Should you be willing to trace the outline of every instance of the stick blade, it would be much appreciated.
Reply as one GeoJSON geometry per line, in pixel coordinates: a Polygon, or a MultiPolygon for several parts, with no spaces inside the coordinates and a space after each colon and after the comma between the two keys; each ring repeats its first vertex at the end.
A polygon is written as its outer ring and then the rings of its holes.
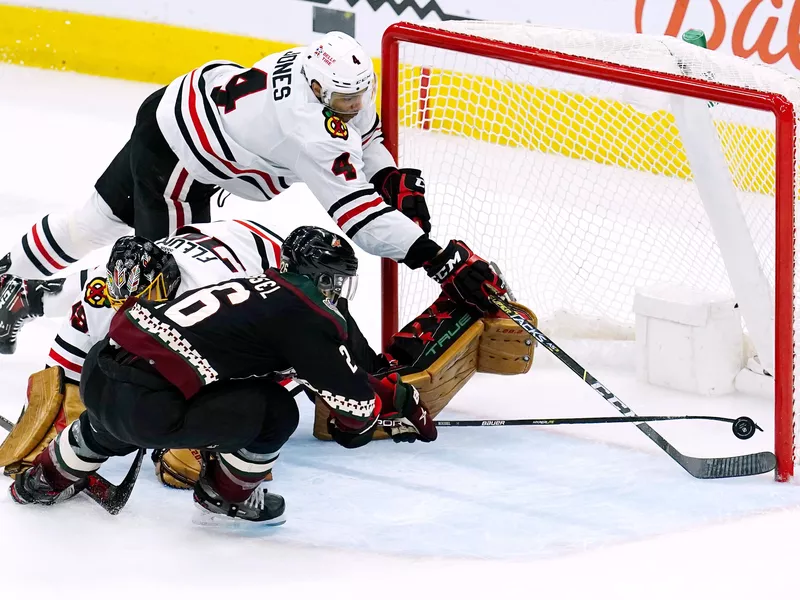
{"type": "Polygon", "coordinates": [[[689,474],[698,479],[714,479],[740,477],[763,474],[774,470],[777,465],[776,455],[771,452],[766,451],[757,453],[732,457],[712,458],[699,458],[684,456],[680,459],[676,459],[689,474]]]}
{"type": "Polygon", "coordinates": [[[119,485],[115,485],[97,474],[90,475],[87,487],[83,491],[93,500],[109,513],[115,515],[119,513],[125,505],[130,497],[139,473],[144,456],[145,450],[139,449],[134,460],[125,477],[119,485]]]}

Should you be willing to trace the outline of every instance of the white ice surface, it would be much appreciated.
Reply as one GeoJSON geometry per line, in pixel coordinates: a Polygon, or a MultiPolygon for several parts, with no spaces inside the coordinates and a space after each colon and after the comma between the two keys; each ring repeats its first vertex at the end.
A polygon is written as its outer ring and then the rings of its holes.
{"type": "MultiPolygon", "coordinates": [[[[246,591],[277,598],[442,598],[527,597],[556,598],[712,598],[793,597],[800,524],[800,488],[776,484],[769,476],[723,481],[694,481],[631,425],[548,428],[443,429],[436,444],[397,445],[384,441],[353,452],[311,438],[311,405],[303,403],[301,426],[283,451],[271,489],[287,497],[288,524],[253,536],[203,530],[191,524],[192,495],[160,487],[147,461],[129,506],[114,518],[83,498],[49,509],[15,506],[6,493],[0,494],[0,598],[41,597],[52,592],[89,598],[237,597],[246,591]]],[[[127,139],[139,103],[154,87],[63,73],[0,66],[0,251],[4,252],[24,229],[45,212],[82,203],[103,168],[127,139]]],[[[750,415],[768,430],[745,443],[734,439],[727,425],[703,422],[660,423],[656,428],[686,453],[700,456],[746,453],[772,447],[772,409],[767,403],[742,396],[702,399],[638,384],[628,372],[630,344],[622,342],[603,351],[616,359],[586,366],[639,413],[750,415]]],[[[540,350],[531,374],[516,378],[477,377],[453,403],[447,417],[508,418],[617,414],[583,383],[540,350]]],[[[15,419],[23,402],[27,375],[40,367],[59,322],[44,319],[24,327],[17,355],[0,359],[0,414],[15,419]]],[[[230,200],[214,216],[247,215],[285,232],[302,223],[330,224],[324,212],[300,185],[269,205],[230,200]]],[[[363,257],[362,280],[354,311],[373,342],[377,342],[377,261],[363,257]]],[[[112,482],[122,478],[128,459],[115,459],[102,469],[112,482]]],[[[564,344],[580,360],[587,347],[564,344]]]]}

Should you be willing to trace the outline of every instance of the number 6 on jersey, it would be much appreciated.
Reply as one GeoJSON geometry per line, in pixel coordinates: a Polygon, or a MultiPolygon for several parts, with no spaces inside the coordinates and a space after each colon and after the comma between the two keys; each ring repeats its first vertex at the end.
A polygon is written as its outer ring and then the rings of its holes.
{"type": "Polygon", "coordinates": [[[220,296],[231,305],[237,305],[247,300],[251,293],[240,282],[231,281],[226,283],[202,289],[190,294],[172,306],[165,312],[165,316],[180,326],[189,328],[215,313],[221,307],[220,296]],[[224,292],[218,295],[214,292],[224,292]]]}

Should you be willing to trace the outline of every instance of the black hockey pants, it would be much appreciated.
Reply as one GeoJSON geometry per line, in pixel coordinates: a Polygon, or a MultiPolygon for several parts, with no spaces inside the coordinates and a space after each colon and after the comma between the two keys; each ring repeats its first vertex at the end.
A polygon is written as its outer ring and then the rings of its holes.
{"type": "Polygon", "coordinates": [[[156,110],[166,88],[161,88],[149,96],[140,107],[130,139],[112,161],[95,185],[97,192],[108,205],[116,217],[135,229],[135,234],[154,240],[166,237],[184,225],[192,223],[205,223],[210,221],[210,198],[219,187],[195,181],[181,165],[160,131],[156,118],[156,110]]]}
{"type": "Polygon", "coordinates": [[[172,448],[212,449],[218,452],[232,452],[243,449],[256,454],[270,454],[278,451],[294,432],[298,424],[299,414],[294,397],[279,384],[265,379],[251,379],[217,382],[205,387],[188,401],[178,389],[164,379],[142,359],[112,346],[105,340],[91,348],[84,364],[80,386],[81,396],[87,409],[81,417],[81,429],[88,447],[94,452],[108,456],[128,454],[139,448],[172,448]]]}

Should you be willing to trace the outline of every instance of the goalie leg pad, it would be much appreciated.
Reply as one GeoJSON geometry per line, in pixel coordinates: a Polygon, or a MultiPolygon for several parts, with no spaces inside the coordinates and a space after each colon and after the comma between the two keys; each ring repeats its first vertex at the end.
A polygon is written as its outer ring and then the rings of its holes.
{"type": "MultiPolygon", "coordinates": [[[[516,323],[504,315],[500,317],[483,317],[484,331],[481,337],[477,367],[478,372],[510,375],[528,373],[533,362],[535,343],[531,336],[516,323]]],[[[529,319],[538,328],[538,320],[536,316],[531,310],[520,304],[511,301],[511,306],[529,319]]]]}
{"type": "Polygon", "coordinates": [[[459,390],[463,387],[476,371],[479,358],[480,343],[484,329],[483,323],[479,320],[471,325],[435,362],[423,370],[402,376],[402,381],[413,385],[419,392],[420,398],[428,409],[432,418],[436,417],[447,405],[459,390]]]}
{"type": "Polygon", "coordinates": [[[73,422],[77,420],[85,410],[83,403],[80,398],[80,394],[78,386],[74,384],[68,383],[65,386],[64,398],[62,406],[59,410],[54,423],[38,445],[20,461],[8,465],[5,470],[6,474],[12,477],[31,466],[38,455],[48,444],[52,440],[62,431],[70,426],[73,422]]]}
{"type": "Polygon", "coordinates": [[[0,466],[7,466],[20,461],[30,454],[37,455],[57,433],[51,430],[63,405],[66,391],[63,369],[59,367],[51,367],[30,375],[28,380],[27,397],[27,404],[15,426],[0,446],[0,466]]]}

